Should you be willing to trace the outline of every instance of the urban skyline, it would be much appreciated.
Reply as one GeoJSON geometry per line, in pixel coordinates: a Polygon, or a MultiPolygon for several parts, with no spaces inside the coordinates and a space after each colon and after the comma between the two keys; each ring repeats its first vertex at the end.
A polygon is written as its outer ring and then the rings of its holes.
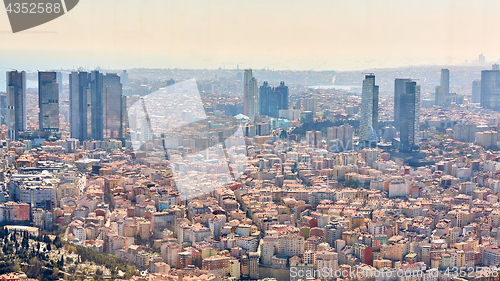
{"type": "Polygon", "coordinates": [[[0,281],[106,281],[228,281],[498,281],[500,274],[500,53],[496,31],[499,21],[500,2],[492,0],[470,1],[325,0],[301,1],[159,0],[70,0],[33,3],[5,0],[6,13],[0,12],[0,250],[0,281]],[[16,32],[21,27],[33,27],[16,32]]]}
{"type": "MultiPolygon", "coordinates": [[[[122,78],[126,80],[128,85],[128,74],[124,70],[121,77],[114,73],[103,74],[98,71],[92,71],[87,76],[89,80],[88,85],[83,87],[82,91],[86,91],[87,97],[90,101],[86,107],[88,115],[94,116],[94,120],[90,120],[86,123],[89,131],[87,138],[93,139],[114,138],[123,139],[124,135],[124,127],[127,121],[125,117],[126,97],[122,92],[123,87],[121,82],[122,78]],[[100,115],[105,116],[103,120],[95,118],[100,115]],[[120,100],[120,102],[109,102],[109,100],[115,101],[120,100]],[[92,74],[97,78],[92,79],[92,74]],[[92,98],[93,102],[96,106],[92,106],[92,98]],[[99,126],[103,126],[101,130],[99,126]],[[102,82],[105,79],[106,83],[102,82]]],[[[276,117],[281,114],[282,109],[286,111],[285,116],[289,116],[288,95],[288,88],[283,81],[279,82],[279,86],[273,88],[267,85],[265,80],[257,93],[251,94],[252,102],[258,111],[254,111],[253,115],[265,115],[276,117]],[[262,110],[266,114],[260,114],[262,110]]],[[[434,102],[438,105],[462,104],[464,100],[464,96],[453,93],[446,94],[446,88],[450,88],[450,73],[448,69],[441,69],[440,87],[437,85],[434,102]]],[[[366,110],[362,110],[363,114],[372,115],[372,123],[376,125],[378,118],[377,114],[378,102],[378,87],[373,85],[374,75],[370,74],[365,76],[364,85],[364,91],[362,91],[361,96],[365,96],[365,108],[368,103],[373,105],[372,114],[366,110]],[[373,101],[369,103],[370,97],[373,97],[373,101]],[[373,87],[373,92],[368,88],[373,87]]],[[[39,72],[39,75],[53,75],[46,81],[40,80],[42,85],[49,84],[49,87],[40,86],[42,96],[52,93],[53,97],[58,97],[59,93],[63,83],[61,73],[57,72],[39,72]],[[50,91],[44,90],[50,87],[50,91]]],[[[401,107],[400,103],[401,95],[404,91],[406,82],[410,80],[409,78],[396,78],[394,84],[394,102],[393,119],[394,125],[397,129],[400,119],[394,117],[399,115],[398,109],[401,107]]],[[[470,102],[473,98],[478,99],[478,95],[484,99],[491,98],[491,94],[487,94],[487,86],[482,90],[476,85],[482,80],[473,80],[473,93],[472,98],[468,98],[470,102]]],[[[71,102],[73,94],[77,85],[74,80],[72,85],[67,86],[69,90],[70,103],[74,109],[76,102],[71,102]]],[[[252,84],[257,84],[257,80],[251,75],[252,70],[248,69],[242,74],[246,74],[245,80],[250,79],[252,84]]],[[[79,114],[78,111],[68,111],[68,119],[73,119],[69,124],[76,124],[77,121],[71,116],[79,114]]],[[[491,70],[483,70],[482,73],[496,73],[498,70],[498,65],[494,64],[491,70]]],[[[51,102],[58,103],[58,99],[46,99],[45,103],[51,102]]],[[[374,130],[368,138],[374,139],[374,132],[378,131],[379,128],[374,130]]],[[[77,135],[74,131],[78,128],[74,126],[70,129],[73,135],[77,135]]],[[[70,82],[73,76],[78,72],[71,72],[69,75],[70,82]]],[[[171,85],[176,82],[171,79],[166,85],[171,85]]],[[[248,85],[245,81],[243,89],[247,89],[248,85]]],[[[56,124],[48,131],[54,130],[58,125],[56,124]]],[[[493,90],[497,91],[494,85],[489,87],[493,90]]],[[[305,108],[312,108],[306,102],[305,108]]],[[[87,72],[80,72],[84,77],[87,72]]],[[[428,102],[428,99],[422,102],[428,102]]],[[[492,81],[490,84],[495,85],[492,81]]]]}
{"type": "MultiPolygon", "coordinates": [[[[16,106],[3,108],[17,93],[24,97],[27,112],[33,112],[39,107],[39,132],[19,130],[16,141],[9,139],[6,128],[0,135],[0,153],[4,153],[3,166],[10,171],[8,187],[0,188],[0,222],[6,223],[7,232],[52,233],[67,225],[68,231],[61,235],[65,245],[86,248],[95,255],[110,254],[130,266],[129,277],[137,274],[136,269],[165,278],[185,276],[196,279],[204,273],[208,278],[229,277],[254,280],[265,277],[286,280],[283,270],[295,281],[294,271],[325,267],[337,270],[352,268],[395,270],[421,268],[423,276],[415,281],[437,281],[445,276],[447,268],[473,263],[488,267],[498,264],[496,225],[500,225],[498,210],[488,213],[487,206],[498,207],[500,186],[488,172],[497,170],[495,154],[499,148],[500,112],[473,102],[479,92],[481,103],[495,103],[497,65],[483,71],[481,82],[470,80],[468,89],[446,94],[445,87],[453,88],[454,71],[437,67],[432,73],[439,92],[423,94],[417,79],[392,77],[392,81],[381,86],[376,73],[365,73],[361,90],[327,88],[319,89],[304,87],[291,81],[257,81],[250,69],[238,71],[234,76],[183,81],[161,78],[147,80],[127,71],[114,73],[98,71],[38,72],[40,87],[25,89],[27,73],[10,71],[8,93],[0,94],[0,113],[16,112],[16,106]],[[252,117],[243,114],[250,102],[259,109],[252,117]],[[379,96],[380,90],[395,85],[392,96],[379,96]],[[488,227],[480,232],[474,228],[479,222],[488,227]],[[259,84],[258,96],[251,88],[259,84]],[[425,223],[437,219],[436,225],[425,223]],[[25,230],[20,224],[30,224],[25,230]]],[[[13,233],[1,249],[7,258],[24,250],[11,250],[13,233]]],[[[75,262],[58,261],[57,268],[70,271],[75,262]]],[[[111,268],[99,263],[98,267],[112,276],[111,268]]],[[[36,124],[28,113],[27,128],[36,124]]],[[[57,255],[74,256],[65,249],[57,255]]],[[[29,276],[39,276],[24,268],[29,276]]]]}

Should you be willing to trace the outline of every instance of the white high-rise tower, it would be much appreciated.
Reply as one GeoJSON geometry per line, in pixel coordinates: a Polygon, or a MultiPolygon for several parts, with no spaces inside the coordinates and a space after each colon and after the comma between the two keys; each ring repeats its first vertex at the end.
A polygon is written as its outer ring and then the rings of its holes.
{"type": "Polygon", "coordinates": [[[249,82],[248,91],[248,116],[251,117],[259,114],[259,90],[258,86],[257,81],[254,77],[252,77],[249,82]]]}

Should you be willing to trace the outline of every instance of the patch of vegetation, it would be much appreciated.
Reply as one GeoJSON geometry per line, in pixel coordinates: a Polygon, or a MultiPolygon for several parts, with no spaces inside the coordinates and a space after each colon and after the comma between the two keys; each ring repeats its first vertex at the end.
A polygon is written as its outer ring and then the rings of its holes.
{"type": "Polygon", "coordinates": [[[117,275],[119,270],[125,273],[125,278],[129,278],[135,275],[139,275],[139,273],[134,266],[129,265],[123,260],[113,255],[108,254],[104,253],[100,253],[88,248],[81,246],[72,246],[76,248],[76,252],[79,256],[80,262],[84,262],[88,261],[93,262],[99,265],[103,265],[111,270],[111,275],[113,276],[117,275]]]}
{"type": "MultiPolygon", "coordinates": [[[[111,280],[124,277],[118,275],[119,270],[124,272],[125,278],[129,278],[139,273],[134,266],[128,264],[124,261],[115,256],[103,253],[99,253],[83,246],[76,246],[65,242],[62,238],[63,234],[55,236],[52,241],[48,235],[31,236],[24,232],[20,233],[14,232],[9,234],[6,228],[0,227],[0,274],[23,271],[30,278],[34,278],[41,281],[56,280],[63,278],[66,280],[83,280],[87,277],[82,274],[77,274],[75,265],[84,262],[94,263],[100,266],[105,266],[111,273],[111,280]],[[67,255],[72,254],[73,258],[67,255]]],[[[96,269],[94,276],[94,280],[103,280],[103,269],[96,269]]]]}

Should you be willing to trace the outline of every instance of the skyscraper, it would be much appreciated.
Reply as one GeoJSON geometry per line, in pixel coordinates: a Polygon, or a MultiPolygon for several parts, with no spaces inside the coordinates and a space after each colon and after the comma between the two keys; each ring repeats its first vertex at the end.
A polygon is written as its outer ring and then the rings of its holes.
{"type": "Polygon", "coordinates": [[[480,64],[484,64],[485,62],[485,56],[482,54],[480,54],[478,58],[479,65],[480,64]]]}
{"type": "Polygon", "coordinates": [[[406,83],[406,91],[401,96],[400,125],[400,130],[401,150],[407,152],[419,149],[418,148],[420,138],[419,137],[420,131],[419,127],[420,123],[420,86],[417,86],[415,81],[410,81],[406,83]]]}
{"type": "Polygon", "coordinates": [[[269,85],[267,81],[264,81],[262,86],[259,89],[259,114],[268,116],[273,117],[278,117],[279,113],[279,108],[278,97],[276,91],[269,85]]]}
{"type": "Polygon", "coordinates": [[[63,89],[62,74],[61,72],[56,72],[56,79],[58,84],[58,88],[59,94],[62,94],[63,89]]]}
{"type": "Polygon", "coordinates": [[[449,81],[450,73],[448,69],[442,69],[441,72],[441,81],[440,86],[442,86],[444,87],[445,99],[449,96],[450,93],[449,88],[449,81]]]}
{"type": "MultiPolygon", "coordinates": [[[[127,70],[123,70],[120,76],[123,88],[128,87],[129,85],[129,79],[128,75],[127,70]]],[[[167,82],[167,87],[168,85],[168,80],[167,82]]]]}
{"type": "Polygon", "coordinates": [[[90,77],[91,101],[91,138],[97,140],[103,140],[103,75],[97,71],[92,71],[90,77]]]}
{"type": "Polygon", "coordinates": [[[472,100],[471,98],[472,103],[480,103],[481,95],[481,80],[474,80],[472,84],[472,100]]]}
{"type": "Polygon", "coordinates": [[[69,76],[69,86],[70,94],[69,98],[70,104],[70,127],[71,137],[79,139],[81,141],[88,139],[90,123],[89,121],[90,113],[90,88],[89,79],[90,81],[89,73],[85,72],[72,72],[69,76]]]}
{"type": "Polygon", "coordinates": [[[25,131],[27,123],[26,94],[26,74],[24,71],[20,72],[16,71],[7,72],[7,76],[6,80],[7,84],[7,114],[8,136],[10,140],[17,140],[19,132],[25,131]]]}
{"type": "Polygon", "coordinates": [[[123,136],[123,102],[122,85],[120,81],[120,77],[116,74],[109,74],[109,73],[103,76],[103,138],[116,138],[121,139],[123,136]]]}
{"type": "Polygon", "coordinates": [[[270,86],[267,81],[264,81],[263,85],[259,88],[258,107],[260,115],[264,115],[277,118],[279,117],[279,111],[282,109],[288,109],[288,96],[289,92],[287,87],[284,82],[280,82],[280,86],[274,88],[270,86]]]}
{"type": "Polygon", "coordinates": [[[363,80],[361,109],[360,140],[365,142],[374,141],[378,141],[378,104],[379,86],[375,85],[375,74],[370,74],[365,76],[365,79],[363,80]]]}
{"type": "Polygon", "coordinates": [[[39,130],[49,132],[59,132],[59,87],[57,81],[57,76],[56,72],[43,72],[39,71],[38,74],[39,105],[39,130]]]}
{"type": "Polygon", "coordinates": [[[288,103],[289,95],[289,91],[288,86],[286,86],[284,81],[281,81],[279,86],[275,88],[275,90],[277,93],[279,97],[279,109],[282,110],[287,110],[289,106],[288,103]]]}
{"type": "Polygon", "coordinates": [[[244,115],[249,116],[250,110],[249,112],[250,107],[249,102],[249,92],[250,80],[253,78],[252,73],[252,69],[245,69],[244,72],[244,81],[243,79],[244,85],[244,115]]]}
{"type": "Polygon", "coordinates": [[[0,125],[7,125],[7,94],[4,92],[0,92],[0,125]]]}
{"type": "Polygon", "coordinates": [[[498,111],[500,111],[500,70],[483,70],[481,73],[481,90],[480,101],[481,107],[498,111]]]}
{"type": "Polygon", "coordinates": [[[438,106],[444,106],[445,104],[446,98],[445,94],[445,90],[443,86],[436,86],[435,91],[435,104],[438,106]]]}
{"type": "Polygon", "coordinates": [[[406,82],[412,81],[408,78],[396,78],[395,80],[394,95],[394,124],[396,128],[399,128],[400,119],[399,121],[400,103],[401,96],[406,90],[406,82]]]}
{"type": "Polygon", "coordinates": [[[251,117],[259,114],[259,92],[257,80],[253,77],[252,77],[249,82],[248,87],[248,116],[251,117]]]}

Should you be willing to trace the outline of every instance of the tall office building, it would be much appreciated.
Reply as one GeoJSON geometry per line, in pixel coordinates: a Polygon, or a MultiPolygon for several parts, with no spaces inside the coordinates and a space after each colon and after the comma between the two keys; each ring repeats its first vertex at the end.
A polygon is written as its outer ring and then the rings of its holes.
{"type": "MultiPolygon", "coordinates": [[[[128,87],[129,85],[129,77],[127,71],[128,70],[123,70],[120,76],[123,88],[128,87]]],[[[168,80],[167,82],[167,87],[168,85],[168,80]]]]}
{"type": "Polygon", "coordinates": [[[0,92],[0,125],[7,125],[7,94],[4,92],[0,92]]]}
{"type": "Polygon", "coordinates": [[[435,91],[435,104],[438,106],[444,106],[445,104],[446,99],[445,92],[445,88],[442,86],[436,86],[435,91]]]}
{"type": "Polygon", "coordinates": [[[449,83],[450,73],[448,69],[442,69],[441,72],[441,81],[440,86],[443,86],[444,88],[445,97],[446,97],[450,94],[449,87],[449,83]]]}
{"type": "Polygon", "coordinates": [[[279,96],[277,92],[269,85],[267,81],[264,81],[262,86],[259,89],[259,114],[277,118],[279,115],[279,96]]]}
{"type": "Polygon", "coordinates": [[[124,129],[126,117],[126,97],[124,96],[120,77],[116,74],[108,74],[104,75],[95,70],[90,73],[84,72],[74,72],[70,74],[70,86],[71,136],[82,140],[91,139],[100,140],[110,138],[123,139],[125,133],[124,129]]]}
{"type": "Polygon", "coordinates": [[[480,103],[481,93],[481,81],[479,80],[474,80],[472,84],[472,97],[471,99],[472,103],[480,103]]]}
{"type": "Polygon", "coordinates": [[[279,86],[274,88],[270,86],[266,80],[263,84],[259,89],[258,107],[260,115],[264,115],[277,118],[279,117],[279,111],[283,109],[288,109],[288,99],[289,91],[287,87],[284,82],[280,82],[279,86]]]}
{"type": "Polygon", "coordinates": [[[463,101],[463,96],[459,95],[455,93],[450,93],[449,85],[450,83],[450,73],[448,69],[441,69],[440,85],[435,88],[435,105],[440,106],[448,106],[453,103],[457,104],[461,104],[463,101]]]}
{"type": "Polygon", "coordinates": [[[43,72],[39,71],[38,74],[39,105],[39,130],[49,132],[59,132],[59,87],[57,81],[57,76],[56,72],[43,72]]]}
{"type": "Polygon", "coordinates": [[[90,116],[90,88],[89,79],[90,81],[89,73],[85,72],[72,72],[69,76],[69,86],[70,94],[69,98],[70,106],[70,127],[71,137],[83,141],[88,139],[90,126],[89,118],[90,116]]]}
{"type": "Polygon", "coordinates": [[[62,94],[63,88],[63,83],[62,79],[63,77],[61,72],[56,72],[56,79],[58,84],[58,88],[59,94],[62,94]]]}
{"type": "Polygon", "coordinates": [[[90,75],[91,104],[91,138],[97,140],[103,140],[103,110],[103,74],[98,71],[92,71],[90,75]]]}
{"type": "Polygon", "coordinates": [[[122,93],[122,85],[120,81],[120,77],[116,74],[107,74],[103,76],[103,138],[107,139],[112,138],[123,139],[123,129],[124,111],[123,105],[124,101],[124,97],[122,93]]]}
{"type": "MultiPolygon", "coordinates": [[[[131,91],[129,87],[130,86],[129,81],[129,75],[127,71],[128,70],[124,70],[118,75],[120,76],[120,80],[122,84],[122,91],[124,96],[129,96],[131,91]]],[[[167,80],[167,87],[169,86],[167,80]]]]}
{"type": "Polygon", "coordinates": [[[284,81],[281,81],[279,86],[275,88],[275,90],[277,93],[279,97],[279,109],[282,110],[287,110],[289,106],[289,91],[288,86],[286,86],[284,81]]]}
{"type": "Polygon", "coordinates": [[[396,78],[395,80],[394,95],[394,124],[396,128],[399,128],[399,124],[400,120],[399,121],[400,103],[401,96],[406,90],[406,82],[412,81],[408,78],[396,78]]]}
{"type": "Polygon", "coordinates": [[[248,87],[248,116],[251,117],[259,114],[259,90],[257,80],[253,77],[252,77],[249,82],[248,87]]]}
{"type": "Polygon", "coordinates": [[[481,90],[480,101],[481,107],[498,111],[500,111],[500,70],[483,70],[481,73],[481,90]]]}
{"type": "Polygon", "coordinates": [[[16,71],[7,72],[6,78],[7,92],[7,115],[8,137],[11,140],[17,140],[19,132],[25,131],[27,125],[26,92],[26,74],[24,71],[20,72],[16,71]]]}
{"type": "Polygon", "coordinates": [[[375,74],[370,74],[365,76],[365,79],[363,80],[361,109],[360,140],[365,142],[372,141],[378,141],[378,104],[379,86],[375,85],[375,74]]]}
{"type": "Polygon", "coordinates": [[[478,58],[479,65],[480,64],[484,64],[485,62],[485,56],[482,54],[480,54],[478,58]]]}
{"type": "Polygon", "coordinates": [[[419,137],[420,131],[419,127],[420,123],[420,86],[417,86],[415,81],[411,81],[406,83],[406,91],[401,96],[400,125],[400,130],[401,150],[407,152],[418,149],[419,142],[420,138],[419,137]]]}
{"type": "Polygon", "coordinates": [[[244,115],[249,116],[250,111],[248,110],[250,109],[249,102],[249,93],[250,81],[253,77],[252,73],[252,69],[245,69],[244,72],[244,98],[244,115]]]}

